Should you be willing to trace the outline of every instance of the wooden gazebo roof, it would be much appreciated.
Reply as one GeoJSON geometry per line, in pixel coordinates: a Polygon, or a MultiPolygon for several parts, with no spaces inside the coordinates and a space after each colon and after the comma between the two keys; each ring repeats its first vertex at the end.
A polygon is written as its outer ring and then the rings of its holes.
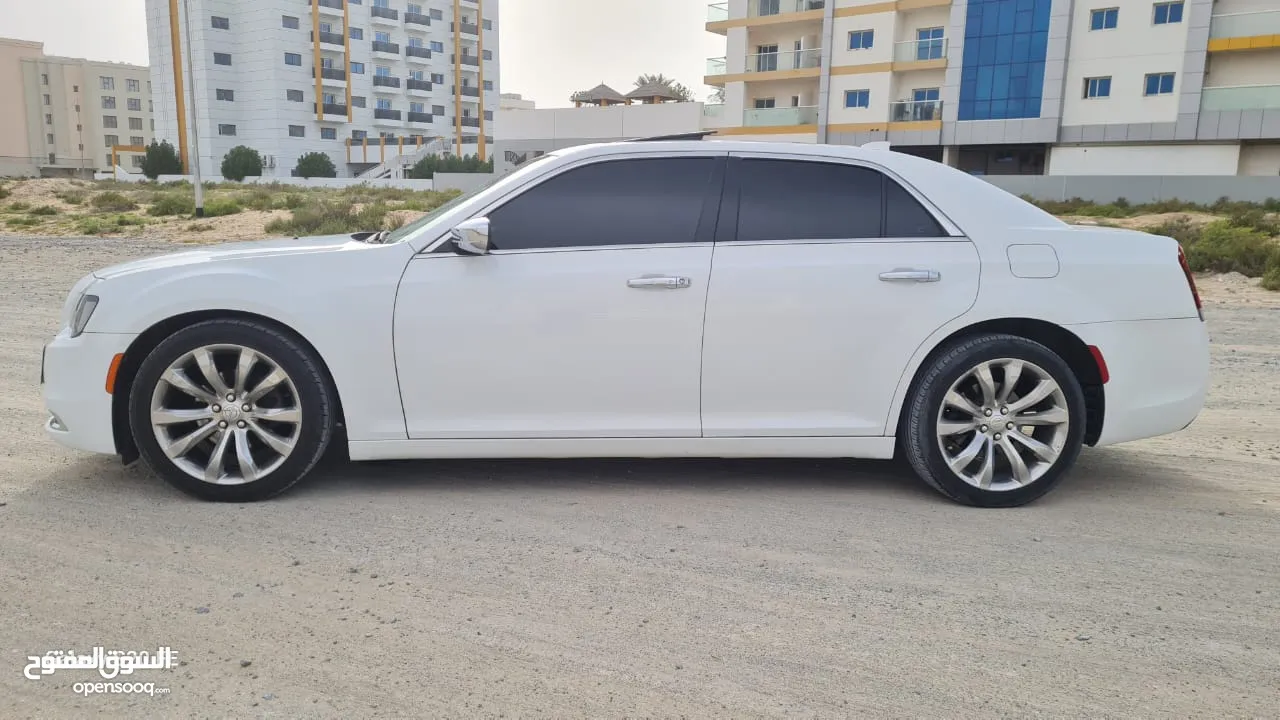
{"type": "Polygon", "coordinates": [[[610,87],[602,83],[593,89],[576,93],[571,98],[577,104],[587,104],[604,106],[618,104],[626,104],[628,98],[610,87]]]}
{"type": "Polygon", "coordinates": [[[638,100],[644,102],[650,102],[659,103],[669,101],[677,101],[681,99],[671,92],[670,88],[665,85],[656,83],[650,83],[641,86],[630,92],[625,96],[629,100],[638,100]]]}

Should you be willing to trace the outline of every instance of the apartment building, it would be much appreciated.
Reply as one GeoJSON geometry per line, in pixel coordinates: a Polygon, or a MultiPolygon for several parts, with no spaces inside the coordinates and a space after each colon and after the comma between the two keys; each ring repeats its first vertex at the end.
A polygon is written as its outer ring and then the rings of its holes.
{"type": "Polygon", "coordinates": [[[158,136],[172,142],[188,157],[187,138],[194,134],[204,172],[216,172],[228,150],[238,145],[249,145],[265,157],[264,176],[290,176],[300,156],[314,151],[329,154],[342,177],[360,176],[431,151],[487,157],[493,142],[489,125],[499,98],[498,0],[147,0],[147,18],[158,136]]]}
{"type": "MultiPolygon", "coordinates": [[[[112,169],[112,148],[118,146],[141,146],[151,142],[153,130],[151,93],[148,67],[44,55],[42,43],[0,38],[0,119],[0,176],[41,176],[84,175],[112,169]]],[[[140,165],[143,155],[131,152],[120,152],[117,160],[128,169],[140,165]]]]}
{"type": "Polygon", "coordinates": [[[726,36],[726,56],[708,60],[706,84],[723,88],[724,104],[705,108],[704,124],[725,135],[749,138],[852,144],[888,140],[899,150],[936,159],[976,174],[1147,174],[1280,175],[1280,3],[1275,0],[730,0],[709,5],[706,30],[726,36]]]}

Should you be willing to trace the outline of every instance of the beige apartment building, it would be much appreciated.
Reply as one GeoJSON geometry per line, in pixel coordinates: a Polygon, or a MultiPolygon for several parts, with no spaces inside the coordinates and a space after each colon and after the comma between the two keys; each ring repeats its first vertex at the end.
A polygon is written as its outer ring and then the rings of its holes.
{"type": "MultiPolygon", "coordinates": [[[[151,143],[154,127],[148,67],[45,55],[42,43],[0,38],[0,119],[0,177],[86,175],[111,169],[113,146],[139,146],[151,143]]],[[[142,154],[121,151],[118,162],[125,170],[134,170],[141,164],[142,154]]]]}

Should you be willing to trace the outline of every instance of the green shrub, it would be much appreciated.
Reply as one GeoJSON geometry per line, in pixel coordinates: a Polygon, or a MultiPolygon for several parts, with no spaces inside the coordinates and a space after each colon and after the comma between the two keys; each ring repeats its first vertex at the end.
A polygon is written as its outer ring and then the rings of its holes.
{"type": "Polygon", "coordinates": [[[182,165],[177,152],[171,143],[166,142],[153,142],[147,148],[141,167],[143,174],[151,180],[155,180],[160,175],[179,175],[183,173],[182,165]]]}
{"type": "Polygon", "coordinates": [[[306,178],[318,177],[329,178],[337,178],[337,170],[332,160],[327,154],[320,152],[311,152],[300,157],[294,171],[295,176],[306,178]]]}
{"type": "Polygon", "coordinates": [[[276,193],[264,186],[256,188],[250,192],[241,194],[238,198],[243,207],[254,210],[259,210],[263,211],[272,209],[276,201],[276,193]]]}
{"type": "Polygon", "coordinates": [[[493,172],[493,160],[481,161],[477,155],[469,155],[462,157],[451,155],[433,156],[424,157],[408,172],[408,177],[415,179],[432,179],[436,172],[451,173],[488,173],[493,172]]]}
{"type": "Polygon", "coordinates": [[[186,227],[186,231],[197,232],[206,232],[214,229],[213,224],[203,223],[194,223],[186,227]]]}
{"type": "Polygon", "coordinates": [[[45,217],[58,215],[59,211],[52,206],[43,205],[32,208],[28,211],[28,215],[35,216],[43,216],[45,217]]]}
{"type": "Polygon", "coordinates": [[[15,228],[22,228],[31,227],[37,225],[40,221],[35,218],[29,217],[13,217],[6,220],[6,225],[15,228]]]}
{"type": "Polygon", "coordinates": [[[221,166],[222,177],[228,180],[239,182],[249,176],[261,176],[263,167],[262,158],[256,150],[244,145],[233,147],[224,157],[221,166]]]}
{"type": "Polygon", "coordinates": [[[111,221],[116,227],[145,226],[149,222],[143,217],[132,215],[117,215],[111,221]]]}
{"type": "Polygon", "coordinates": [[[1280,248],[1265,235],[1251,228],[1234,226],[1228,221],[1216,221],[1205,226],[1201,231],[1199,238],[1185,247],[1188,261],[1193,271],[1238,272],[1250,277],[1261,277],[1272,263],[1280,263],[1277,258],[1280,248]]]}
{"type": "Polygon", "coordinates": [[[96,194],[89,203],[96,209],[114,212],[121,212],[133,210],[137,208],[137,204],[132,200],[119,192],[111,191],[96,194]]]}
{"type": "Polygon", "coordinates": [[[70,205],[82,205],[87,198],[87,192],[80,190],[68,190],[55,192],[55,197],[70,205]]]}
{"type": "Polygon", "coordinates": [[[1280,291],[1280,258],[1273,261],[1266,273],[1262,276],[1261,286],[1265,289],[1273,291],[1280,291]]]}
{"type": "Polygon", "coordinates": [[[147,209],[147,214],[153,216],[193,215],[194,211],[194,197],[168,193],[156,193],[153,197],[151,206],[147,209]]]}
{"type": "Polygon", "coordinates": [[[216,217],[234,214],[241,212],[243,208],[235,198],[214,198],[205,201],[204,208],[204,213],[206,217],[216,217]]]}
{"type": "Polygon", "coordinates": [[[90,217],[82,219],[77,226],[80,233],[84,235],[101,235],[106,234],[109,230],[107,225],[99,219],[90,217]]]}
{"type": "Polygon", "coordinates": [[[19,201],[15,201],[8,206],[9,211],[14,212],[21,212],[26,211],[29,207],[28,203],[23,202],[19,201]]]}
{"type": "Polygon", "coordinates": [[[0,184],[0,200],[6,199],[12,194],[6,187],[0,184]]]}
{"type": "Polygon", "coordinates": [[[296,209],[305,205],[307,201],[304,195],[293,193],[276,197],[273,205],[273,209],[296,209]]]}

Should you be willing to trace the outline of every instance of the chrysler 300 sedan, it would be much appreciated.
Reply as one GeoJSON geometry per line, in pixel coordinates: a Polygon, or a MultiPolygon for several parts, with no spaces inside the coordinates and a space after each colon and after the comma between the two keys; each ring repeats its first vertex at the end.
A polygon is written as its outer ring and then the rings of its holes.
{"type": "Polygon", "coordinates": [[[1207,392],[1208,340],[1195,283],[1176,240],[1138,232],[1069,226],[1015,196],[947,166],[887,149],[670,138],[575,147],[544,156],[396,231],[228,244],[140,260],[93,272],[74,285],[65,304],[62,329],[45,349],[42,372],[48,435],[72,448],[142,460],[179,489],[208,500],[241,502],[273,497],[306,476],[332,443],[352,459],[635,457],[904,457],[924,481],[954,501],[981,506],[1017,506],[1041,496],[1063,479],[1084,445],[1103,446],[1176,432],[1195,420],[1207,392]]]}

